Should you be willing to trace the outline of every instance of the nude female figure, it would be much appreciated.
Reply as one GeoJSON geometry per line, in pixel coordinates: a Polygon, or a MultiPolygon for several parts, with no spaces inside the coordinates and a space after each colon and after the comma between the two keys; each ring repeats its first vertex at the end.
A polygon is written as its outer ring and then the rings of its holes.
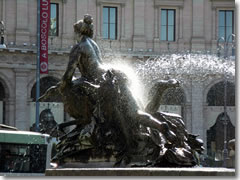
{"type": "MultiPolygon", "coordinates": [[[[93,30],[92,17],[89,15],[85,15],[83,20],[81,20],[74,24],[74,32],[76,33],[78,42],[72,49],[70,53],[68,66],[60,82],[56,86],[49,89],[43,96],[47,97],[55,93],[55,91],[59,91],[63,95],[70,99],[71,98],[66,93],[66,89],[72,88],[76,82],[79,84],[76,85],[80,86],[79,81],[74,82],[72,79],[76,68],[78,68],[81,74],[80,81],[84,82],[83,87],[87,82],[90,87],[98,87],[98,86],[104,75],[107,71],[101,68],[102,61],[100,51],[96,43],[92,39],[93,34],[93,30]]],[[[137,118],[141,123],[159,128],[164,129],[166,128],[166,124],[163,124],[158,121],[145,113],[138,113],[138,107],[135,101],[130,92],[128,92],[128,87],[121,87],[122,91],[123,91],[128,95],[125,97],[130,99],[124,99],[124,101],[128,101],[129,106],[124,108],[133,110],[129,113],[133,114],[134,118],[138,116],[141,118],[137,118]],[[128,107],[132,105],[134,107],[128,107]]],[[[72,109],[68,111],[71,111],[70,115],[78,119],[77,116],[83,116],[82,111],[77,112],[72,109]]],[[[120,77],[125,75],[123,73],[112,70],[114,75],[115,74],[121,79],[127,77],[120,77]]],[[[91,122],[87,120],[89,120],[90,114],[90,110],[84,118],[83,119],[87,122],[91,122]]],[[[70,102],[71,106],[75,103],[77,98],[71,99],[74,102],[70,102]]],[[[138,125],[140,123],[134,122],[138,125]]],[[[126,86],[123,83],[122,86],[126,86]]],[[[82,122],[78,123],[86,124],[82,122]]],[[[122,111],[118,113],[123,113],[122,111]]],[[[41,100],[44,98],[40,98],[41,100]]]]}

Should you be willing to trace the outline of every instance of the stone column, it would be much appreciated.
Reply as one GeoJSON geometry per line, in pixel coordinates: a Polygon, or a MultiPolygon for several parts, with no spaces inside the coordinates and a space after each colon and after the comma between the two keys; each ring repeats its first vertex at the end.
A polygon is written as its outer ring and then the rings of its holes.
{"type": "Polygon", "coordinates": [[[205,46],[204,29],[204,0],[193,0],[192,5],[192,10],[193,14],[192,21],[193,26],[192,35],[192,50],[205,50],[205,46]]]}
{"type": "Polygon", "coordinates": [[[17,5],[17,13],[16,36],[16,43],[20,45],[22,45],[24,43],[30,43],[29,30],[28,23],[29,25],[28,18],[29,20],[28,14],[29,8],[29,4],[28,0],[18,0],[16,1],[17,5]]]}
{"type": "Polygon", "coordinates": [[[189,133],[190,132],[191,134],[192,130],[192,109],[191,102],[187,102],[189,103],[186,103],[185,108],[186,113],[184,114],[186,115],[185,118],[185,126],[189,133]]]}
{"type": "Polygon", "coordinates": [[[207,136],[208,124],[207,114],[205,114],[209,112],[207,112],[208,104],[207,102],[203,102],[203,106],[202,104],[203,108],[203,119],[206,121],[203,121],[204,132],[203,133],[203,140],[202,138],[203,142],[205,142],[206,142],[206,143],[204,143],[204,145],[205,149],[207,149],[207,136]]]}
{"type": "Polygon", "coordinates": [[[29,119],[28,123],[30,124],[27,125],[29,129],[30,129],[30,128],[36,121],[36,102],[33,102],[33,100],[28,94],[27,102],[28,110],[29,108],[28,115],[29,119]],[[34,107],[33,107],[32,103],[34,103],[34,107]],[[34,109],[34,112],[33,110],[34,109]]]}
{"type": "Polygon", "coordinates": [[[202,83],[197,81],[193,81],[192,86],[192,133],[195,134],[200,135],[199,137],[202,139],[204,139],[205,136],[204,131],[205,133],[204,127],[203,106],[203,87],[202,83]]]}
{"type": "Polygon", "coordinates": [[[29,109],[27,105],[28,102],[27,91],[28,76],[29,76],[28,70],[19,69],[15,69],[16,85],[15,84],[16,89],[15,93],[16,91],[15,97],[16,95],[15,104],[15,113],[16,127],[21,130],[28,130],[29,128],[29,109]]]}
{"type": "Polygon", "coordinates": [[[15,110],[15,99],[13,98],[9,98],[4,102],[6,102],[5,106],[6,108],[5,112],[6,118],[5,116],[6,120],[6,124],[11,125],[9,126],[14,126],[14,128],[16,124],[15,121],[15,112],[14,114],[15,110]]]}
{"type": "Polygon", "coordinates": [[[133,6],[134,14],[134,23],[133,32],[134,30],[133,39],[133,50],[138,51],[141,49],[144,50],[146,50],[145,33],[145,0],[134,0],[134,8],[133,6]]]}

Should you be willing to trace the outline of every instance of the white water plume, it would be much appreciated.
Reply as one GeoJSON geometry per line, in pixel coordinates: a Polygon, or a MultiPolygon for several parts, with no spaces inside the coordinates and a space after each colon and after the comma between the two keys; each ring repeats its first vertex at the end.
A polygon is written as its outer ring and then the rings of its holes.
{"type": "Polygon", "coordinates": [[[170,55],[162,55],[158,57],[154,58],[150,58],[146,61],[138,61],[138,63],[135,63],[135,67],[137,75],[143,79],[147,84],[150,84],[156,80],[161,79],[167,79],[174,78],[184,82],[189,80],[191,78],[197,81],[203,81],[212,76],[219,76],[221,77],[226,76],[230,79],[235,79],[235,61],[230,58],[226,59],[220,58],[214,55],[202,54],[172,54],[170,55]]]}
{"type": "Polygon", "coordinates": [[[212,79],[217,77],[223,78],[224,76],[231,80],[235,80],[235,62],[233,57],[228,59],[220,58],[215,55],[205,54],[191,54],[187,53],[185,54],[169,54],[161,55],[157,57],[149,59],[145,61],[142,60],[132,61],[131,64],[118,57],[111,56],[111,63],[105,63],[103,66],[104,69],[114,68],[113,69],[119,70],[125,73],[130,81],[130,89],[134,98],[142,105],[146,105],[147,101],[148,93],[150,87],[158,80],[166,80],[174,78],[178,80],[182,83],[186,83],[192,80],[197,81],[203,81],[212,79]]]}

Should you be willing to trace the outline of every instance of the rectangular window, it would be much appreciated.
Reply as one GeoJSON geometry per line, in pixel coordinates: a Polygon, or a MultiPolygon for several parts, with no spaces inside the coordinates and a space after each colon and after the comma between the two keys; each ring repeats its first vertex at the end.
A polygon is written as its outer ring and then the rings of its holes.
{"type": "Polygon", "coordinates": [[[168,41],[175,41],[175,10],[171,9],[162,9],[161,12],[161,40],[168,41]]]}
{"type": "Polygon", "coordinates": [[[57,3],[51,3],[50,18],[50,24],[49,35],[52,36],[58,36],[58,25],[59,27],[58,23],[59,11],[59,7],[57,3]]]}
{"type": "Polygon", "coordinates": [[[102,34],[104,39],[117,39],[117,8],[115,7],[103,7],[103,25],[102,34]]]}
{"type": "Polygon", "coordinates": [[[234,33],[234,14],[232,10],[220,10],[219,12],[218,29],[218,36],[219,38],[223,37],[226,42],[229,37],[229,42],[232,42],[232,38],[234,38],[230,35],[234,33]]]}

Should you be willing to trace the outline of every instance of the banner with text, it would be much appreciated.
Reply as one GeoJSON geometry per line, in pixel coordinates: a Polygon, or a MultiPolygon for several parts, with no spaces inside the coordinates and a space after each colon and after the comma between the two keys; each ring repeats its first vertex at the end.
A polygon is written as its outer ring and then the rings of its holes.
{"type": "Polygon", "coordinates": [[[43,74],[47,74],[48,72],[48,36],[50,21],[50,0],[40,0],[40,73],[43,74]]]}

